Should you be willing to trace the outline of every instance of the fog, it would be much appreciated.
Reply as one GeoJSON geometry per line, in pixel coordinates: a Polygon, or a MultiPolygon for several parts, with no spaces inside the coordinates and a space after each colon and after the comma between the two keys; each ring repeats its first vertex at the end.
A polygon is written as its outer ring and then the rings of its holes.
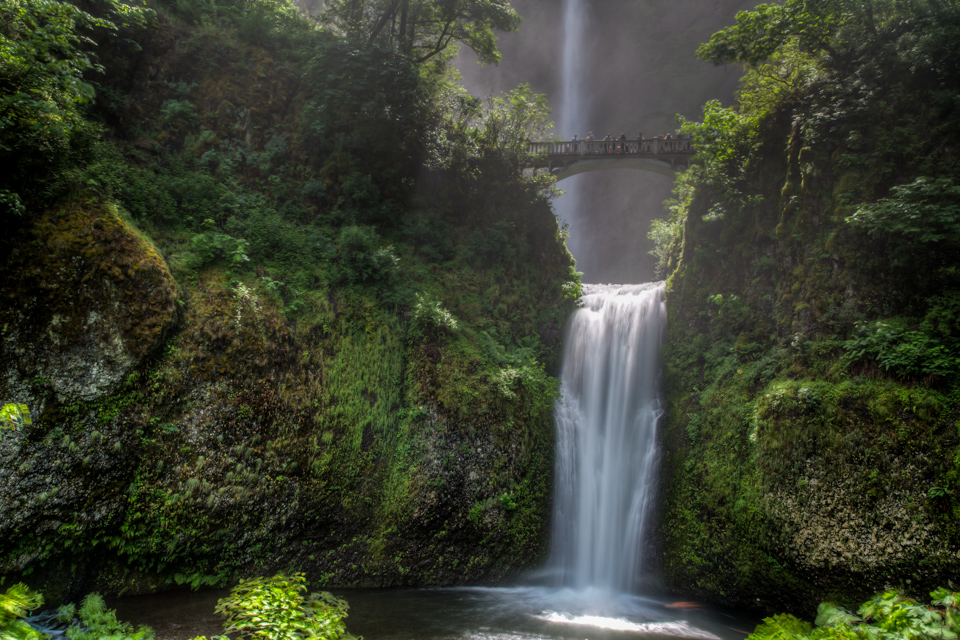
{"type": "MultiPolygon", "coordinates": [[[[676,114],[698,120],[704,103],[712,98],[730,104],[741,69],[717,67],[698,61],[695,48],[717,30],[734,22],[735,13],[757,3],[741,0],[580,0],[585,6],[580,86],[582,122],[555,133],[565,139],[594,132],[598,139],[607,134],[652,137],[676,129],[676,114]]],[[[655,260],[649,253],[652,245],[646,236],[651,219],[664,216],[663,201],[671,196],[673,181],[665,176],[636,170],[624,169],[581,174],[558,183],[568,194],[554,203],[559,214],[570,227],[569,245],[586,282],[640,283],[655,279],[655,260]]],[[[466,87],[477,96],[498,95],[526,81],[537,93],[546,93],[555,123],[567,121],[561,105],[564,42],[563,11],[565,0],[514,0],[512,4],[525,19],[519,31],[501,35],[498,44],[503,57],[500,66],[480,66],[469,49],[462,49],[457,64],[466,87]]]]}

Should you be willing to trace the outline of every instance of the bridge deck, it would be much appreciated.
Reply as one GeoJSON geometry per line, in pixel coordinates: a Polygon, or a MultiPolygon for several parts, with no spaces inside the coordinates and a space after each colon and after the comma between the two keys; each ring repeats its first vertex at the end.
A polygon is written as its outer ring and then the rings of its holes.
{"type": "Polygon", "coordinates": [[[585,156],[593,156],[642,155],[654,157],[665,155],[691,155],[695,152],[692,147],[692,140],[688,138],[677,138],[673,139],[653,138],[655,139],[634,140],[592,141],[532,142],[528,143],[528,152],[533,155],[548,157],[562,157],[567,158],[585,156]]]}
{"type": "Polygon", "coordinates": [[[545,168],[561,179],[584,172],[622,167],[639,169],[673,176],[678,170],[688,166],[694,152],[691,138],[677,138],[673,139],[655,138],[641,140],[530,142],[527,150],[531,157],[527,166],[532,169],[545,168]]]}

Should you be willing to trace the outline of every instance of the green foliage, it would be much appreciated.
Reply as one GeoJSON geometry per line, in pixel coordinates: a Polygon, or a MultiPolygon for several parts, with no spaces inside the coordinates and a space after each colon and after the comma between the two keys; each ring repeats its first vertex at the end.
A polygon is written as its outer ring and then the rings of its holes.
{"type": "Polygon", "coordinates": [[[288,577],[281,574],[269,578],[263,577],[243,580],[231,590],[230,596],[219,600],[215,611],[227,618],[224,624],[226,633],[238,633],[240,638],[261,638],[269,640],[287,640],[297,638],[320,638],[325,640],[352,639],[346,631],[343,618],[347,617],[348,604],[345,600],[337,598],[327,592],[304,594],[307,589],[303,574],[298,573],[288,577]]]}
{"type": "MultiPolygon", "coordinates": [[[[159,76],[128,73],[132,40],[102,49],[112,87],[102,100],[77,106],[80,125],[101,119],[110,141],[99,140],[99,124],[65,141],[78,150],[57,171],[43,197],[115,202],[136,221],[164,256],[184,295],[176,337],[132,383],[139,391],[93,403],[48,407],[67,430],[107,417],[129,423],[128,436],[89,452],[82,438],[57,434],[57,473],[96,473],[104,456],[124,460],[110,489],[123,493],[116,516],[87,527],[83,512],[63,514],[65,525],[3,549],[3,557],[35,557],[51,574],[99,556],[102,542],[141,575],[166,576],[170,584],[222,584],[240,568],[270,557],[284,542],[287,515],[343,510],[335,517],[367,535],[374,510],[409,518],[416,470],[424,454],[410,452],[413,436],[397,435],[401,427],[414,433],[470,411],[465,430],[495,430],[499,441],[539,454],[533,488],[517,483],[530,469],[515,456],[497,468],[487,498],[510,513],[510,527],[525,522],[523,536],[498,523],[497,542],[476,553],[471,575],[492,575],[540,544],[547,496],[549,411],[557,386],[543,368],[558,348],[519,338],[562,326],[561,293],[569,260],[543,197],[501,157],[520,147],[544,100],[526,92],[494,115],[487,139],[479,106],[466,131],[455,131],[434,94],[439,77],[383,44],[350,43],[291,18],[289,2],[268,0],[154,0],[164,13],[163,25],[141,40],[145,60],[158,60],[159,76]],[[186,440],[186,415],[210,406],[228,417],[186,440]],[[460,172],[423,163],[428,146],[441,157],[460,141],[466,150],[460,172]],[[166,404],[212,378],[225,390],[178,410],[166,404]],[[392,460],[394,446],[404,464],[388,500],[383,460],[392,460]],[[284,384],[260,386],[260,372],[283,369],[284,384]],[[443,340],[405,341],[413,332],[444,331],[443,340]],[[234,443],[250,444],[243,461],[231,458],[234,443]],[[476,337],[479,326],[488,331],[490,349],[476,337]],[[436,271],[417,258],[449,263],[436,271]],[[180,45],[166,49],[168,27],[180,45]],[[269,446],[253,443],[260,436],[275,438],[269,446]],[[467,254],[491,273],[467,265],[467,254]]],[[[21,212],[35,208],[37,199],[20,198],[19,183],[0,189],[0,205],[21,212]]],[[[430,544],[459,553],[464,543],[451,537],[430,544]]],[[[328,532],[331,544],[343,544],[339,525],[328,532]]],[[[54,500],[29,515],[46,519],[54,500]]],[[[325,559],[323,571],[344,571],[325,559]]],[[[93,243],[100,229],[89,225],[93,243]]]]}
{"type": "Polygon", "coordinates": [[[752,640],[798,640],[807,636],[812,628],[810,623],[802,621],[789,614],[778,614],[764,620],[764,624],[760,626],[748,637],[752,640]]]}
{"type": "MultiPolygon", "coordinates": [[[[698,140],[699,160],[679,178],[669,217],[652,230],[661,260],[668,265],[669,342],[665,352],[669,406],[663,434],[672,454],[665,458],[665,571],[676,588],[697,590],[730,601],[749,593],[810,607],[825,590],[844,596],[899,575],[939,579],[956,573],[956,558],[940,553],[940,543],[900,546],[906,534],[894,534],[882,545],[874,542],[905,522],[956,536],[956,431],[954,423],[960,352],[958,337],[958,172],[953,151],[960,142],[960,2],[788,0],[740,14],[737,25],[717,34],[699,53],[715,63],[743,63],[747,68],[736,106],[707,105],[703,126],[683,124],[698,140]],[[872,539],[856,550],[830,556],[831,545],[846,534],[826,504],[860,520],[872,539]],[[904,495],[904,512],[894,518],[878,515],[890,495],[904,495]],[[899,469],[921,468],[922,482],[899,469]],[[744,308],[725,307],[734,293],[744,308]]],[[[811,630],[810,637],[865,637],[837,612],[833,622],[811,630]]],[[[770,637],[808,637],[782,619],[770,637]]]]}
{"type": "Polygon", "coordinates": [[[654,244],[654,248],[649,253],[658,259],[654,270],[659,278],[667,275],[670,258],[675,250],[675,246],[682,236],[683,224],[683,218],[671,216],[668,220],[655,219],[651,221],[651,226],[647,236],[654,244]]]}
{"type": "Polygon", "coordinates": [[[937,340],[919,331],[908,330],[903,322],[889,322],[877,321],[873,323],[860,322],[857,326],[857,335],[844,345],[853,360],[868,358],[874,359],[883,369],[904,377],[948,376],[956,372],[960,366],[960,358],[937,340]]]}
{"type": "Polygon", "coordinates": [[[198,122],[198,115],[194,106],[187,100],[174,99],[165,101],[161,107],[159,119],[161,123],[174,126],[185,130],[198,122]]]}
{"type": "Polygon", "coordinates": [[[43,605],[43,598],[41,594],[31,590],[25,584],[19,583],[8,588],[6,592],[0,595],[0,640],[40,640],[47,636],[35,630],[22,620],[32,611],[43,605]]]}
{"type": "Polygon", "coordinates": [[[736,17],[737,24],[715,33],[708,43],[701,45],[697,53],[700,58],[718,65],[736,62],[757,66],[771,59],[783,47],[791,41],[797,41],[805,50],[819,50],[827,44],[839,25],[839,17],[832,10],[840,3],[829,0],[804,1],[800,0],[789,0],[782,5],[762,4],[752,10],[739,12],[736,17]]]}
{"type": "Polygon", "coordinates": [[[705,165],[700,178],[723,180],[718,185],[728,186],[726,179],[727,174],[742,175],[746,167],[742,165],[743,158],[749,158],[756,149],[759,118],[755,115],[740,114],[733,108],[723,108],[719,101],[711,101],[704,105],[703,121],[699,123],[681,119],[681,131],[693,135],[697,158],[705,165]]]}
{"type": "Polygon", "coordinates": [[[516,257],[518,252],[514,222],[508,220],[499,220],[487,226],[474,229],[467,238],[465,245],[466,258],[476,264],[488,267],[505,264],[516,257]]]}
{"type": "Polygon", "coordinates": [[[475,51],[481,61],[497,63],[500,59],[494,31],[509,32],[519,27],[520,15],[510,7],[510,0],[454,0],[443,2],[432,0],[376,0],[372,2],[357,0],[335,0],[328,5],[321,19],[355,42],[367,46],[376,45],[395,48],[420,64],[444,53],[450,45],[457,42],[467,45],[475,51]]]}
{"type": "Polygon", "coordinates": [[[824,603],[819,606],[815,627],[788,614],[780,614],[767,619],[749,636],[748,640],[927,640],[935,638],[945,640],[957,640],[960,629],[960,612],[957,595],[944,589],[931,592],[932,602],[928,605],[922,605],[893,591],[888,591],[874,597],[859,608],[857,616],[831,603],[824,603]]]}
{"type": "Polygon", "coordinates": [[[359,50],[342,41],[319,43],[315,50],[315,54],[306,64],[301,78],[308,88],[308,101],[302,113],[304,127],[313,153],[327,163],[322,172],[334,189],[330,190],[344,221],[368,223],[389,223],[396,219],[399,204],[407,199],[407,185],[411,184],[424,153],[423,133],[433,118],[424,83],[415,66],[395,53],[378,48],[359,50]]]}
{"type": "Polygon", "coordinates": [[[362,284],[380,286],[390,285],[398,274],[399,259],[391,245],[381,247],[379,237],[371,227],[349,226],[341,231],[337,253],[337,272],[339,280],[350,284],[362,284]]]}
{"type": "Polygon", "coordinates": [[[894,187],[892,197],[881,199],[874,203],[861,205],[853,215],[846,221],[871,233],[884,233],[897,235],[909,242],[925,244],[938,243],[955,244],[960,236],[960,187],[951,178],[939,178],[919,177],[911,183],[894,187]]]}
{"type": "Polygon", "coordinates": [[[0,4],[0,164],[8,168],[0,179],[0,189],[9,194],[7,201],[25,200],[31,195],[23,191],[24,186],[34,184],[54,166],[62,162],[73,137],[81,130],[92,130],[81,114],[81,106],[94,99],[95,89],[85,74],[102,70],[91,51],[93,42],[88,34],[96,30],[116,31],[119,23],[144,23],[150,12],[111,0],[107,4],[115,16],[110,19],[95,16],[70,3],[57,0],[10,0],[0,4]]]}
{"type": "Polygon", "coordinates": [[[530,85],[525,83],[499,97],[492,98],[484,111],[482,119],[482,140],[491,148],[513,158],[521,158],[525,155],[528,141],[542,139],[553,129],[554,124],[549,118],[550,111],[545,94],[534,94],[530,85]]]}
{"type": "Polygon", "coordinates": [[[832,603],[825,602],[820,604],[818,608],[817,616],[815,620],[815,625],[819,627],[844,625],[849,626],[863,621],[861,617],[856,616],[832,603]]]}
{"type": "Polygon", "coordinates": [[[894,318],[883,321],[866,322],[862,321],[857,323],[854,336],[844,343],[848,359],[853,362],[873,359],[882,369],[900,377],[925,378],[951,378],[960,371],[960,295],[954,294],[933,298],[928,312],[920,322],[915,324],[906,318],[894,318]]]}
{"type": "Polygon", "coordinates": [[[453,258],[456,254],[456,248],[442,219],[436,216],[421,216],[407,222],[404,231],[404,238],[413,244],[430,262],[439,263],[445,262],[453,258]]]}
{"type": "Polygon", "coordinates": [[[444,309],[440,301],[428,293],[417,293],[413,309],[415,324],[427,330],[442,332],[455,332],[460,330],[460,323],[450,312],[444,309]]]}
{"type": "Polygon", "coordinates": [[[89,594],[84,599],[77,613],[79,624],[68,627],[65,636],[71,640],[153,640],[154,635],[150,627],[142,626],[134,631],[132,625],[117,620],[115,611],[106,608],[101,596],[94,594],[89,594]]]}
{"type": "Polygon", "coordinates": [[[195,235],[190,242],[196,256],[196,261],[190,266],[197,269],[221,259],[225,259],[230,267],[234,269],[239,268],[249,261],[247,250],[248,242],[217,231],[212,220],[206,220],[204,226],[211,227],[208,231],[195,235]]]}
{"type": "Polygon", "coordinates": [[[16,431],[22,431],[23,427],[32,425],[32,419],[29,409],[26,404],[5,403],[0,410],[0,428],[10,429],[16,431]]]}
{"type": "Polygon", "coordinates": [[[713,294],[706,299],[716,316],[717,322],[722,334],[728,335],[736,333],[750,318],[750,311],[739,296],[733,295],[713,294]]]}

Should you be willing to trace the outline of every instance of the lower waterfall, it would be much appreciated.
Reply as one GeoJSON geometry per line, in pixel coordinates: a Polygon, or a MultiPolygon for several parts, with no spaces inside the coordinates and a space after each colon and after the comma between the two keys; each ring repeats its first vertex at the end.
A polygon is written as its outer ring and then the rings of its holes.
{"type": "Polygon", "coordinates": [[[572,315],[566,338],[561,377],[561,398],[556,407],[557,447],[551,566],[564,585],[579,588],[593,587],[628,592],[635,588],[642,571],[644,535],[656,492],[656,472],[658,459],[657,426],[662,410],[659,389],[659,355],[666,318],[665,287],[663,282],[640,285],[585,285],[581,308],[572,315]]]}

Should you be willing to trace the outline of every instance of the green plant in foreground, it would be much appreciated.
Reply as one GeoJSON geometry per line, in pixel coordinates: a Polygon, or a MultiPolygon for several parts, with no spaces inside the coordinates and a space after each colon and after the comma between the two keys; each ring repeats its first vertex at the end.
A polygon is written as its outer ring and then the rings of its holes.
{"type": "MultiPolygon", "coordinates": [[[[215,611],[226,617],[225,628],[226,633],[239,633],[239,638],[257,638],[283,640],[302,638],[310,638],[356,640],[346,630],[342,620],[347,616],[348,603],[327,592],[311,593],[305,598],[306,586],[303,574],[298,573],[288,577],[282,574],[271,577],[260,577],[241,581],[231,592],[229,597],[219,600],[215,611]]],[[[206,640],[199,636],[193,640],[206,640]]]]}
{"type": "Polygon", "coordinates": [[[23,427],[32,425],[32,420],[30,412],[26,404],[22,404],[8,403],[3,405],[0,411],[0,429],[4,428],[13,430],[19,432],[23,427]]]}
{"type": "MultiPolygon", "coordinates": [[[[152,640],[154,636],[152,631],[149,627],[143,626],[134,631],[132,625],[117,620],[115,611],[107,609],[101,596],[94,594],[90,594],[85,597],[77,614],[80,624],[68,627],[65,636],[71,640],[152,640]]],[[[61,618],[67,617],[61,609],[61,618]]]]}
{"type": "Polygon", "coordinates": [[[0,640],[39,640],[45,636],[31,627],[21,619],[27,616],[31,610],[39,608],[43,603],[43,598],[41,594],[30,589],[21,582],[12,586],[4,593],[0,595],[0,640]]]}
{"type": "Polygon", "coordinates": [[[942,588],[930,593],[932,600],[929,605],[923,605],[894,591],[889,591],[876,596],[862,605],[855,615],[831,603],[822,603],[818,609],[818,614],[813,626],[788,614],[780,614],[768,618],[749,636],[747,640],[814,640],[829,639],[852,640],[958,640],[960,636],[960,595],[942,588]]]}

